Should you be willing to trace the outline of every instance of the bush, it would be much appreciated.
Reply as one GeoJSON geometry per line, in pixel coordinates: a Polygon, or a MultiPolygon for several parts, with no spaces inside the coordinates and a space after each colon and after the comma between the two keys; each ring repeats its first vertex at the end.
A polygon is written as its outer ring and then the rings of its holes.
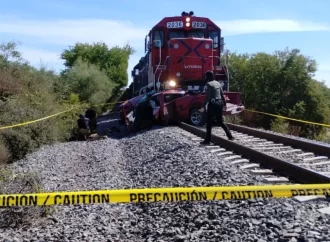
{"type": "MultiPolygon", "coordinates": [[[[14,62],[2,61],[0,64],[0,76],[4,76],[7,78],[0,78],[1,84],[5,84],[6,89],[2,89],[0,93],[0,112],[1,126],[8,126],[33,120],[42,118],[65,110],[73,107],[73,104],[59,100],[54,90],[54,84],[59,80],[59,76],[43,68],[38,70],[26,64],[22,64],[14,62]]],[[[50,144],[55,142],[68,140],[73,124],[73,115],[78,115],[74,112],[71,112],[39,122],[23,126],[2,130],[0,132],[3,142],[10,154],[10,161],[12,161],[23,158],[26,154],[46,144],[50,144]]]]}
{"type": "Polygon", "coordinates": [[[235,124],[239,125],[239,123],[240,125],[242,121],[239,115],[231,115],[227,116],[224,116],[224,121],[228,123],[235,124]]]}
{"type": "Polygon", "coordinates": [[[238,119],[240,120],[240,124],[249,126],[254,128],[258,128],[261,126],[262,122],[263,116],[257,113],[252,112],[245,110],[238,115],[238,119]]]}
{"type": "Polygon", "coordinates": [[[278,118],[274,119],[271,123],[271,130],[275,132],[286,134],[290,133],[289,132],[289,124],[282,119],[281,118],[278,118]]]}
{"type": "Polygon", "coordinates": [[[21,58],[21,53],[16,50],[17,43],[10,42],[6,44],[0,44],[0,126],[8,126],[38,119],[74,108],[70,111],[42,121],[8,129],[0,130],[0,164],[21,159],[27,154],[44,145],[70,140],[77,125],[76,121],[79,113],[83,113],[93,105],[97,104],[95,108],[99,114],[111,105],[102,106],[98,104],[105,103],[110,98],[114,90],[127,82],[127,72],[128,58],[132,51],[128,46],[121,48],[115,47],[110,49],[104,44],[97,44],[92,47],[86,44],[87,51],[69,51],[64,59],[70,59],[68,69],[59,75],[42,67],[38,70],[21,58]]]}
{"type": "Polygon", "coordinates": [[[91,104],[97,104],[104,103],[111,95],[114,85],[104,71],[102,71],[96,66],[83,61],[79,58],[71,69],[67,71],[62,80],[56,84],[56,90],[63,93],[62,95],[67,99],[70,95],[75,94],[79,96],[79,100],[91,104]]]}
{"type": "MultiPolygon", "coordinates": [[[[82,109],[78,109],[38,122],[23,126],[21,126],[3,130],[1,132],[3,139],[7,146],[11,154],[11,159],[15,160],[23,158],[26,154],[35,150],[43,145],[51,144],[55,142],[59,142],[66,141],[70,138],[72,129],[77,125],[73,122],[77,119],[78,113],[82,109]]],[[[9,125],[39,119],[65,110],[73,106],[65,105],[59,106],[57,107],[46,100],[42,102],[34,108],[33,101],[24,101],[25,99],[21,97],[21,100],[17,99],[12,99],[0,108],[0,112],[3,113],[2,118],[4,122],[4,125],[9,125]]]]}

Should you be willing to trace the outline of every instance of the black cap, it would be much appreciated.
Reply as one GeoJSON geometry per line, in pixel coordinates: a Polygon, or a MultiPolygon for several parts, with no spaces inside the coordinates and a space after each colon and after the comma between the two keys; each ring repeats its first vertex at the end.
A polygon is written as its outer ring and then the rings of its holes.
{"type": "Polygon", "coordinates": [[[205,79],[208,81],[212,81],[214,79],[214,75],[212,71],[208,70],[210,71],[206,71],[205,75],[205,79]]]}

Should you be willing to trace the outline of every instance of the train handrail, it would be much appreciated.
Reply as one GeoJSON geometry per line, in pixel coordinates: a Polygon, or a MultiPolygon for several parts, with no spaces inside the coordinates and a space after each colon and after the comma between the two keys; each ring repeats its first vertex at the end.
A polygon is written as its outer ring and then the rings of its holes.
{"type": "Polygon", "coordinates": [[[162,45],[161,40],[155,40],[152,42],[159,41],[160,42],[159,49],[159,62],[157,67],[154,73],[153,72],[154,78],[154,90],[156,90],[155,83],[155,76],[158,69],[161,63],[161,43],[162,45]]]}

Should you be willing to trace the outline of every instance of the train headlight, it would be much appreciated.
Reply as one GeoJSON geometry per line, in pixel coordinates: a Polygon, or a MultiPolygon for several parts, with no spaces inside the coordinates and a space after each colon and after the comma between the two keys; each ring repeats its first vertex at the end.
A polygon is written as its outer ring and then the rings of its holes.
{"type": "Polygon", "coordinates": [[[186,22],[186,27],[189,27],[190,25],[189,21],[187,24],[186,22]]]}
{"type": "Polygon", "coordinates": [[[190,21],[190,17],[187,17],[186,20],[186,22],[189,22],[190,21]]]}
{"type": "Polygon", "coordinates": [[[175,81],[171,80],[169,82],[169,86],[171,87],[175,87],[176,85],[175,81]]]}

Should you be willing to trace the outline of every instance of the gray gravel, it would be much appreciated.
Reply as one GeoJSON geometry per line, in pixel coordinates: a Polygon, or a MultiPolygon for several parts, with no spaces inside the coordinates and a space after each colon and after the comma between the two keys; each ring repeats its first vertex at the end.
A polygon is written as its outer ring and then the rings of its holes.
{"type": "MultiPolygon", "coordinates": [[[[30,225],[16,228],[0,226],[0,241],[260,241],[325,241],[330,238],[330,216],[321,214],[316,210],[329,205],[324,202],[311,202],[304,204],[298,203],[290,199],[260,199],[243,201],[216,201],[173,203],[120,204],[96,205],[59,206],[46,217],[31,221],[30,225]]],[[[250,175],[248,171],[238,171],[236,166],[231,165],[206,149],[199,146],[197,141],[193,141],[190,134],[177,128],[161,128],[156,127],[152,130],[117,140],[111,139],[88,142],[74,142],[66,144],[59,144],[44,148],[12,166],[16,173],[37,171],[44,191],[52,191],[129,188],[181,186],[247,185],[261,183],[262,177],[250,175]]]]}

